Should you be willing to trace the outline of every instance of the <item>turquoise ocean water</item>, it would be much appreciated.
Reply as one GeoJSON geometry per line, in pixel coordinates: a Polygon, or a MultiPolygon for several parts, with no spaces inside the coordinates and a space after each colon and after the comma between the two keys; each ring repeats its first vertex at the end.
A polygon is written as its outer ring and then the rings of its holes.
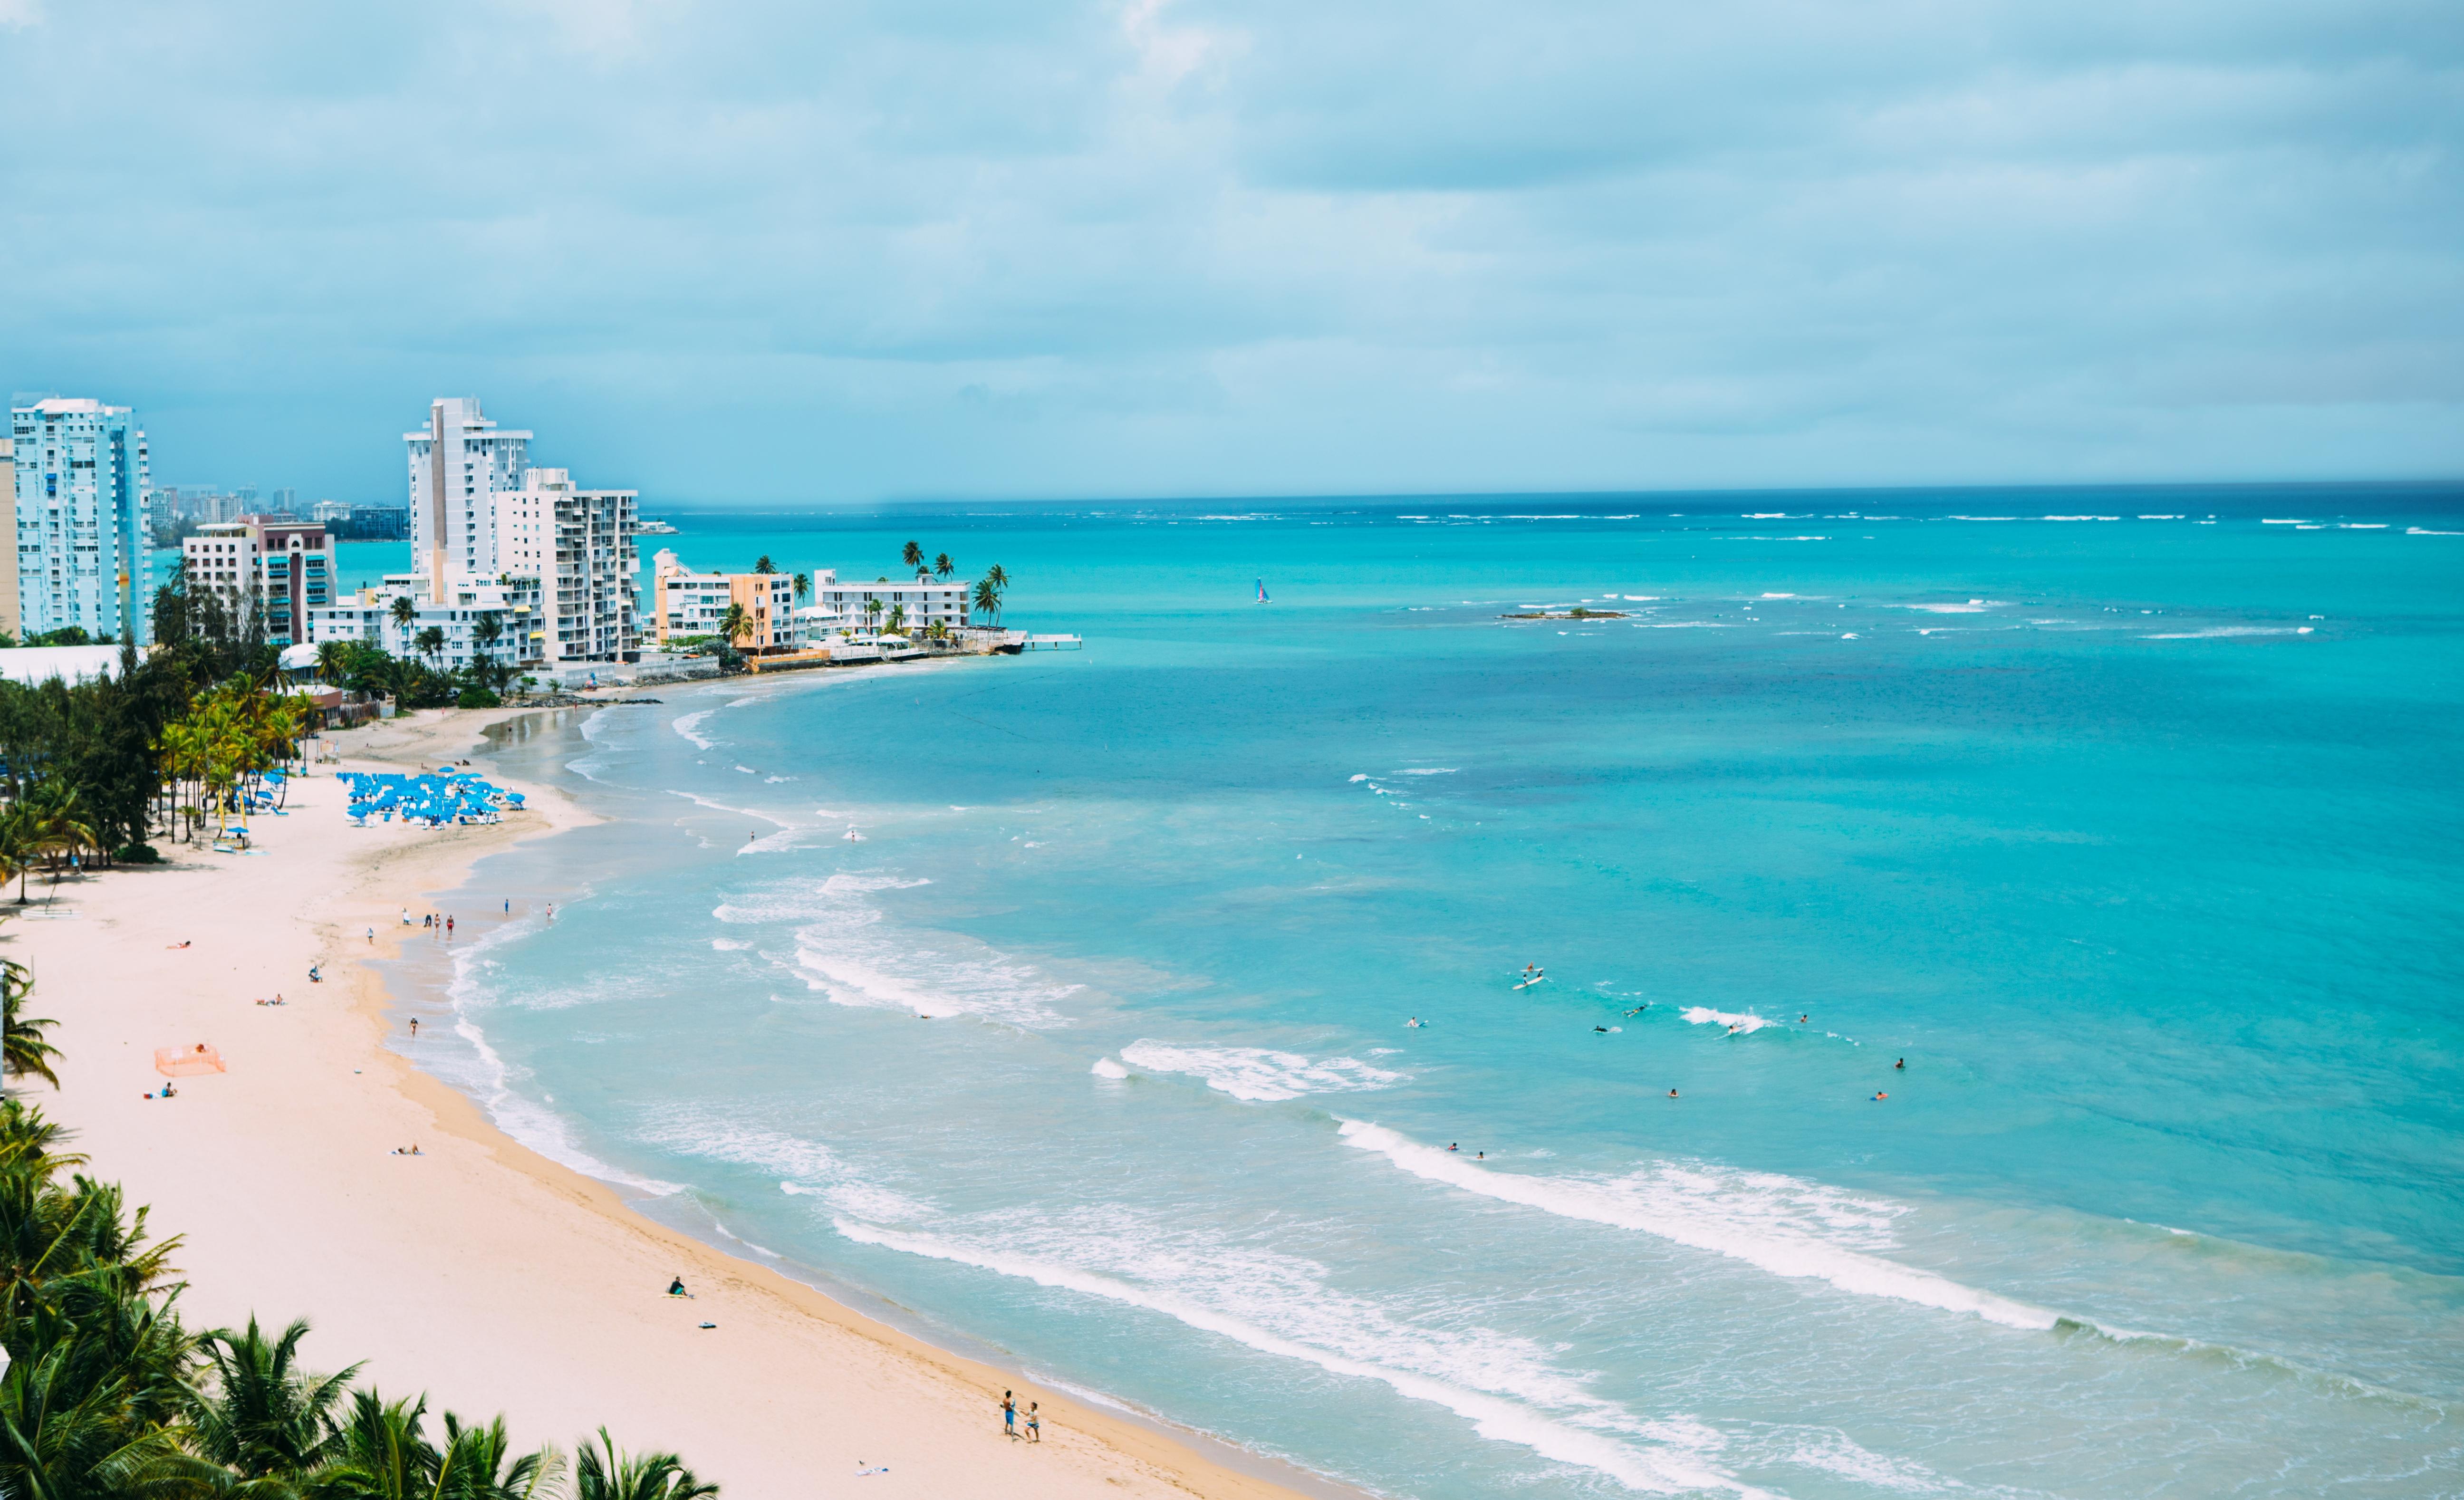
{"type": "Polygon", "coordinates": [[[901,541],[1010,572],[1009,624],[1084,633],[1084,651],[715,685],[524,725],[494,756],[504,773],[562,783],[610,821],[488,861],[454,897],[462,936],[415,1008],[454,1021],[421,1057],[534,1145],[613,1181],[647,1213],[1034,1372],[1385,1492],[1441,1498],[1645,1493],[2411,1496],[2464,1493],[2464,490],[2366,487],[1648,496],[677,518],[688,562],[893,573],[901,541]],[[1512,622],[1502,613],[1581,604],[1625,619],[1512,622]]]}

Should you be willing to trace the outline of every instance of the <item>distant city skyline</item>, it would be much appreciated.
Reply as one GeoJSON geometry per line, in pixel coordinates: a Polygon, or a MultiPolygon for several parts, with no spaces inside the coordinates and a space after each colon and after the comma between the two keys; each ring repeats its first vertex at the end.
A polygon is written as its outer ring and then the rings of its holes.
{"type": "Polygon", "coordinates": [[[1845,13],[1760,0],[1715,10],[1567,0],[1529,7],[1141,0],[1045,11],[976,5],[825,13],[784,4],[441,0],[410,27],[386,10],[0,1],[1,119],[23,143],[0,169],[14,232],[0,243],[0,381],[136,408],[161,467],[367,506],[399,496],[403,414],[472,393],[544,435],[531,461],[638,486],[646,512],[936,499],[1388,495],[2028,482],[2419,478],[2464,474],[2464,29],[2395,0],[2272,8],[1895,4],[1845,13]]]}

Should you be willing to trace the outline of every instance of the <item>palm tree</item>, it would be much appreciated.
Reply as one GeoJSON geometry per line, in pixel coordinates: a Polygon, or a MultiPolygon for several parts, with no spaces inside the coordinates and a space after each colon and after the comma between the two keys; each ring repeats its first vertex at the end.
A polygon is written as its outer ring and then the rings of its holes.
{"type": "Polygon", "coordinates": [[[997,590],[1005,590],[1011,580],[1002,567],[997,563],[988,569],[985,578],[995,585],[997,590]]]}
{"type": "Polygon", "coordinates": [[[385,1402],[375,1389],[363,1388],[353,1393],[352,1408],[336,1431],[334,1459],[315,1472],[316,1489],[360,1500],[427,1500],[441,1457],[424,1433],[426,1396],[385,1402]]]}
{"type": "Polygon", "coordinates": [[[56,1090],[61,1086],[52,1064],[61,1053],[46,1040],[45,1031],[56,1023],[49,1019],[22,1015],[24,1004],[32,995],[33,982],[31,970],[13,960],[0,960],[0,1070],[12,1079],[32,1075],[44,1079],[56,1090]]]}
{"type": "Polygon", "coordinates": [[[774,575],[778,570],[770,555],[764,554],[758,558],[752,570],[756,575],[774,575]]]}
{"type": "Polygon", "coordinates": [[[695,1500],[718,1494],[718,1486],[699,1481],[675,1454],[667,1452],[628,1455],[620,1452],[605,1426],[599,1429],[597,1445],[585,1444],[579,1452],[575,1474],[574,1500],[695,1500]]]}
{"type": "Polygon", "coordinates": [[[800,571],[793,575],[792,585],[795,599],[800,606],[811,598],[812,591],[812,583],[809,573],[800,571]]]}
{"type": "Polygon", "coordinates": [[[287,1478],[307,1473],[341,1457],[335,1412],[344,1400],[359,1364],[328,1377],[309,1374],[297,1368],[297,1348],[311,1325],[304,1319],[296,1320],[269,1341],[253,1316],[243,1333],[225,1329],[204,1334],[197,1344],[212,1375],[213,1393],[192,1396],[187,1442],[194,1452],[247,1478],[287,1478]]]}
{"type": "Polygon", "coordinates": [[[935,576],[946,579],[955,572],[955,564],[949,554],[945,551],[936,555],[933,566],[935,576]]]}
{"type": "Polygon", "coordinates": [[[753,633],[753,620],[750,613],[741,603],[731,602],[719,620],[720,633],[727,646],[732,649],[741,640],[753,633]]]}
{"type": "Polygon", "coordinates": [[[417,619],[417,607],[408,595],[398,595],[393,602],[390,610],[392,622],[407,635],[417,619]]]}
{"type": "Polygon", "coordinates": [[[888,633],[901,635],[904,631],[906,615],[903,604],[893,604],[890,608],[887,620],[888,633]]]}
{"type": "Polygon", "coordinates": [[[429,659],[433,671],[446,643],[446,633],[441,626],[430,626],[420,629],[413,643],[415,651],[421,655],[429,659]]]}
{"type": "Polygon", "coordinates": [[[329,640],[319,644],[317,651],[317,673],[319,681],[330,687],[338,685],[348,675],[351,656],[349,644],[337,640],[329,640]]]}
{"type": "Polygon", "coordinates": [[[975,585],[972,601],[972,608],[994,616],[997,624],[1001,599],[1001,593],[991,577],[987,576],[975,585]]]}
{"type": "Polygon", "coordinates": [[[918,542],[911,540],[903,546],[902,555],[905,565],[911,570],[920,570],[923,564],[924,555],[918,542]]]}
{"type": "Polygon", "coordinates": [[[866,598],[864,608],[868,619],[868,630],[877,632],[877,623],[883,607],[881,601],[876,597],[869,594],[866,598]]]}
{"type": "Polygon", "coordinates": [[[458,1500],[531,1500],[554,1493],[562,1464],[560,1456],[552,1446],[522,1454],[514,1453],[504,1418],[500,1415],[483,1426],[469,1426],[450,1411],[443,1417],[447,1441],[440,1454],[431,1494],[458,1500]]]}
{"type": "Polygon", "coordinates": [[[481,614],[473,629],[473,639],[483,659],[493,661],[493,649],[504,636],[504,628],[500,615],[493,610],[481,614]]]}

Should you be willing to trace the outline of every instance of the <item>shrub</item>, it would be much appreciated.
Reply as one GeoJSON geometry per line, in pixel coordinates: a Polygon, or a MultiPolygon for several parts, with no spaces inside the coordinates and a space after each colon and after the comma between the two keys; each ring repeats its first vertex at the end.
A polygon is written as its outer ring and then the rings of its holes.
{"type": "Polygon", "coordinates": [[[134,865],[147,865],[163,863],[163,857],[159,851],[149,845],[143,843],[131,843],[117,849],[112,856],[119,862],[134,865]]]}
{"type": "Polygon", "coordinates": [[[495,693],[484,687],[473,685],[463,687],[456,700],[456,706],[463,709],[480,709],[500,706],[501,700],[495,693]]]}

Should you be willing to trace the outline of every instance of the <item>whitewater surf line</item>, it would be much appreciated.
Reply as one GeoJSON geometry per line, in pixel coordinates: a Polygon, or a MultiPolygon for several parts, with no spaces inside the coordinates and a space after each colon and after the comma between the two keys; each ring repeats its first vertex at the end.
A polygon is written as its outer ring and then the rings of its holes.
{"type": "Polygon", "coordinates": [[[1853,1294],[1889,1298],[1979,1317],[2013,1328],[2049,1332],[2061,1320],[2055,1312],[1958,1284],[1937,1274],[1822,1240],[1807,1232],[1747,1227],[1704,1214],[1618,1193],[1607,1182],[1501,1172],[1370,1122],[1341,1118],[1339,1134],[1346,1144],[1380,1154],[1406,1172],[1428,1180],[1552,1214],[1646,1233],[1677,1244],[1739,1260],[1784,1278],[1817,1278],[1853,1294]]]}
{"type": "Polygon", "coordinates": [[[1778,1500],[1769,1492],[1700,1465],[1648,1452],[1551,1418],[1514,1401],[1302,1344],[1248,1322],[1168,1292],[1074,1268],[836,1218],[837,1232],[856,1242],[971,1267],[1157,1312],[1196,1329],[1221,1335],[1259,1352],[1308,1362],[1334,1374],[1376,1380],[1410,1398],[1439,1404],[1466,1419],[1483,1439],[1520,1445],[1551,1460],[1606,1474],[1631,1489],[1661,1494],[1716,1488],[1751,1500],[1778,1500]]]}

